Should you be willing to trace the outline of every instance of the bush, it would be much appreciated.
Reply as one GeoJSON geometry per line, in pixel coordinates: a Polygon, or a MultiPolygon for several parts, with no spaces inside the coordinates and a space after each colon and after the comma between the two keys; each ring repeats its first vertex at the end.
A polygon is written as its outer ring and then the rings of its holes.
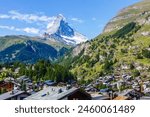
{"type": "Polygon", "coordinates": [[[150,51],[146,49],[145,49],[143,50],[142,51],[142,55],[147,58],[150,58],[150,51]]]}
{"type": "Polygon", "coordinates": [[[128,50],[126,49],[121,49],[121,53],[128,53],[128,50]]]}
{"type": "Polygon", "coordinates": [[[141,53],[138,53],[136,57],[138,58],[136,59],[143,59],[143,57],[141,53]]]}
{"type": "Polygon", "coordinates": [[[138,70],[134,70],[133,72],[133,76],[136,77],[140,76],[140,72],[138,70]]]}
{"type": "Polygon", "coordinates": [[[133,70],[135,67],[132,62],[130,65],[130,69],[133,70]]]}

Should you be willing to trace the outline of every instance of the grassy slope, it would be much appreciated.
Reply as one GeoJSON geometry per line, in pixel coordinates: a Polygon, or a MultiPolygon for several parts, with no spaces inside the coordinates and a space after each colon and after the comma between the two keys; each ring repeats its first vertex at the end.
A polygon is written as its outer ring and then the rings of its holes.
{"type": "MultiPolygon", "coordinates": [[[[150,15],[148,14],[139,15],[146,11],[146,12],[150,11],[150,1],[146,2],[142,2],[127,8],[127,9],[123,10],[117,17],[123,16],[127,16],[129,14],[137,14],[137,16],[132,16],[127,18],[123,20],[118,20],[114,22],[109,23],[108,25],[110,25],[114,24],[123,27],[134,21],[136,22],[136,26],[141,26],[141,28],[138,28],[136,32],[135,29],[129,31],[128,34],[124,34],[123,37],[117,38],[112,36],[119,30],[114,30],[110,32],[106,32],[106,33],[100,35],[93,40],[87,43],[91,44],[90,45],[86,51],[83,49],[83,54],[76,56],[75,60],[70,62],[71,66],[70,66],[72,73],[74,73],[79,79],[83,79],[86,80],[96,78],[102,75],[102,74],[117,73],[119,72],[118,69],[120,69],[121,65],[125,65],[129,66],[129,70],[123,70],[119,73],[123,73],[127,72],[132,74],[135,70],[139,66],[143,68],[144,70],[140,72],[147,75],[145,76],[149,77],[150,75],[149,71],[146,68],[150,67],[150,59],[145,57],[141,54],[143,49],[149,48],[150,44],[150,37],[148,36],[144,36],[140,33],[148,31],[150,32],[150,25],[148,24],[139,24],[138,20],[140,19],[144,20],[150,15]],[[106,61],[113,62],[112,68],[105,69],[107,68],[106,63],[106,61]],[[133,64],[135,68],[131,70],[130,65],[133,64]],[[132,8],[136,6],[138,8],[142,8],[140,9],[134,9],[132,8]],[[142,57],[142,60],[141,58],[139,59],[138,57],[139,53],[142,57]]],[[[64,61],[66,62],[71,56],[72,55],[69,55],[65,57],[64,61]]],[[[122,29],[125,30],[127,29],[122,29]]]]}
{"type": "Polygon", "coordinates": [[[11,37],[0,37],[0,51],[5,49],[10,46],[15,44],[24,42],[24,40],[14,37],[10,38],[11,37]]]}
{"type": "Polygon", "coordinates": [[[64,47],[68,49],[72,48],[71,47],[71,46],[63,44],[52,39],[50,40],[42,40],[38,37],[31,37],[19,35],[17,36],[9,35],[11,36],[8,36],[0,37],[0,51],[1,51],[7,48],[8,47],[9,47],[15,44],[19,44],[24,42],[26,40],[33,40],[38,42],[47,44],[53,47],[58,51],[62,48],[64,47]]]}

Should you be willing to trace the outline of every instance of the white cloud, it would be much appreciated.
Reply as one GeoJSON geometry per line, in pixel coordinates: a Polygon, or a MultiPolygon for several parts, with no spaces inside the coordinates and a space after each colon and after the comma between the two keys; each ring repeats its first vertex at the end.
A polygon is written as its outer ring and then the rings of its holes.
{"type": "Polygon", "coordinates": [[[24,28],[23,31],[27,33],[36,34],[38,34],[40,32],[39,29],[32,28],[26,27],[28,28],[24,28]]]}
{"type": "Polygon", "coordinates": [[[32,27],[21,28],[17,28],[13,26],[8,26],[0,25],[0,29],[5,29],[9,30],[18,31],[25,32],[31,34],[39,34],[40,32],[40,30],[32,27]]]}
{"type": "Polygon", "coordinates": [[[49,24],[49,23],[54,21],[56,17],[52,16],[54,17],[50,17],[42,14],[38,15],[36,14],[31,14],[21,13],[15,10],[12,10],[10,11],[6,14],[0,14],[0,19],[5,19],[14,20],[23,21],[28,23],[32,23],[40,27],[38,28],[40,29],[37,29],[33,27],[29,27],[17,28],[13,26],[0,25],[0,28],[3,29],[11,30],[15,31],[24,32],[31,34],[37,34],[41,33],[41,30],[42,32],[44,27],[46,29],[47,24],[49,24]]]}
{"type": "Polygon", "coordinates": [[[24,14],[14,10],[12,10],[7,13],[9,14],[0,14],[0,19],[7,19],[20,20],[25,21],[30,23],[35,22],[49,22],[55,19],[55,17],[51,17],[44,15],[29,14],[24,14]]]}
{"type": "Polygon", "coordinates": [[[71,18],[70,20],[80,23],[83,23],[84,21],[78,18],[71,18]]]}
{"type": "MultiPolygon", "coordinates": [[[[23,21],[28,23],[32,23],[34,24],[33,27],[28,27],[30,26],[25,27],[17,28],[19,27],[11,26],[7,26],[7,24],[3,25],[0,25],[0,28],[3,29],[11,30],[15,31],[24,32],[31,34],[36,34],[40,35],[40,33],[44,32],[46,30],[46,26],[47,28],[49,27],[55,22],[53,21],[57,19],[55,18],[62,17],[65,21],[65,17],[64,19],[63,15],[59,14],[59,16],[55,17],[57,16],[52,16],[52,17],[44,15],[43,13],[41,14],[32,14],[22,13],[15,10],[12,10],[7,13],[5,14],[0,14],[0,19],[9,19],[10,21],[12,20],[19,21],[23,21]],[[34,28],[34,26],[39,27],[38,29],[36,28],[34,28]]],[[[68,19],[70,20],[77,23],[81,23],[85,22],[81,19],[76,17],[73,17],[68,19]]],[[[20,25],[23,26],[23,25],[24,24],[20,25]]]]}
{"type": "Polygon", "coordinates": [[[11,17],[9,16],[4,14],[0,14],[0,19],[7,19],[11,17]]]}
{"type": "Polygon", "coordinates": [[[6,29],[13,30],[16,28],[13,26],[6,26],[0,25],[1,30],[2,29],[6,29]]]}

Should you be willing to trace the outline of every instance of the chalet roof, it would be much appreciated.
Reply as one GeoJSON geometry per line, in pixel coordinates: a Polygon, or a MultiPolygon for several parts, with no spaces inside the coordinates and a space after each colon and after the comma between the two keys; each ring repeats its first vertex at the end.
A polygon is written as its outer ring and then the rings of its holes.
{"type": "Polygon", "coordinates": [[[59,100],[64,98],[69,95],[70,95],[75,92],[79,90],[79,89],[74,87],[70,89],[66,89],[66,87],[49,87],[36,93],[24,99],[27,100],[59,100]]]}
{"type": "Polygon", "coordinates": [[[3,80],[6,82],[14,81],[14,78],[10,77],[8,77],[3,80]]]}
{"type": "Polygon", "coordinates": [[[27,76],[23,75],[25,76],[19,76],[21,77],[17,78],[17,81],[22,82],[22,81],[26,81],[30,80],[27,76]]]}
{"type": "Polygon", "coordinates": [[[48,80],[43,83],[49,86],[55,85],[57,83],[51,80],[48,80]]]}
{"type": "Polygon", "coordinates": [[[106,89],[101,89],[100,92],[104,93],[105,92],[109,92],[111,90],[108,88],[104,88],[106,89]]]}
{"type": "Polygon", "coordinates": [[[135,90],[132,89],[128,89],[123,91],[118,95],[122,96],[125,96],[131,92],[135,90]]]}
{"type": "Polygon", "coordinates": [[[104,96],[98,93],[91,93],[92,100],[109,100],[111,99],[107,96],[104,96]]]}
{"type": "Polygon", "coordinates": [[[13,90],[13,94],[12,91],[8,92],[5,93],[0,95],[0,100],[6,100],[10,98],[14,97],[23,93],[26,93],[23,91],[17,90],[13,90]]]}
{"type": "Polygon", "coordinates": [[[139,99],[141,100],[150,100],[150,96],[144,96],[139,99]]]}

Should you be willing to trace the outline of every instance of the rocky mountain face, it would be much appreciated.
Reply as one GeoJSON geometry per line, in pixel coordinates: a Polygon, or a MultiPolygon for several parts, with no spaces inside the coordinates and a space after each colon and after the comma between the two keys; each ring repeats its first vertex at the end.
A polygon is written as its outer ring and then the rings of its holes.
{"type": "Polygon", "coordinates": [[[131,22],[136,22],[141,25],[147,24],[148,26],[150,23],[150,10],[149,5],[150,7],[150,2],[149,0],[145,0],[143,1],[138,3],[123,9],[118,13],[118,15],[111,19],[109,23],[108,23],[104,29],[104,33],[110,32],[116,30],[120,29],[121,28],[127,24],[131,22]]]}
{"type": "Polygon", "coordinates": [[[44,35],[43,34],[44,39],[49,40],[54,39],[54,40],[62,43],[68,45],[72,45],[74,46],[80,43],[87,41],[87,37],[86,37],[83,35],[79,33],[69,26],[67,22],[66,23],[66,19],[61,15],[58,15],[55,19],[55,20],[48,24],[47,29],[47,30],[44,35]]]}
{"type": "Polygon", "coordinates": [[[135,77],[139,76],[146,79],[150,77],[150,37],[149,38],[150,30],[150,1],[146,0],[125,8],[119,12],[119,14],[112,19],[106,26],[103,33],[98,36],[94,39],[85,43],[79,45],[74,48],[69,54],[65,56],[63,62],[60,64],[64,64],[70,68],[72,73],[73,73],[77,76],[79,80],[84,80],[86,81],[94,79],[107,74],[115,74],[119,76],[122,74],[130,74],[135,77]]]}

